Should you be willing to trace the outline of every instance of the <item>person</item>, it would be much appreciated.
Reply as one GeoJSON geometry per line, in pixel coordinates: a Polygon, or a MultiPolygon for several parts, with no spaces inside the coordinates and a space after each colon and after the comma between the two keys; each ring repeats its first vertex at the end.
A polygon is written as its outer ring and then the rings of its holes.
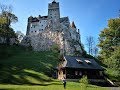
{"type": "Polygon", "coordinates": [[[64,76],[62,82],[63,80],[63,84],[65,90],[66,88],[66,80],[64,76]]]}

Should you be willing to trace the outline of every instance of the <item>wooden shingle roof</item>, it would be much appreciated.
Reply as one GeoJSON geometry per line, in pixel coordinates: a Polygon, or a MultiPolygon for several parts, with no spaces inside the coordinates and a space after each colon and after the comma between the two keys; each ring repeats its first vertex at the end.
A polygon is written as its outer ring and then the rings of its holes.
{"type": "Polygon", "coordinates": [[[76,68],[84,69],[88,69],[101,70],[105,70],[93,59],[83,58],[79,57],[69,56],[64,56],[65,62],[67,62],[62,64],[64,64],[63,67],[76,68]]]}

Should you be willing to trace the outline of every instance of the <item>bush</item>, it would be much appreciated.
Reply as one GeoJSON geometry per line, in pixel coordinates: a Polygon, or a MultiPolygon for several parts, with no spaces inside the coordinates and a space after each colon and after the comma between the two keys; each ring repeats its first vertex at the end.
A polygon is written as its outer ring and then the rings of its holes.
{"type": "Polygon", "coordinates": [[[83,76],[79,81],[79,82],[84,84],[87,85],[89,83],[88,80],[87,76],[83,75],[83,76]]]}
{"type": "Polygon", "coordinates": [[[60,50],[58,45],[56,44],[55,44],[51,46],[51,51],[55,53],[60,53],[60,50]]]}
{"type": "Polygon", "coordinates": [[[120,72],[118,69],[115,69],[107,68],[105,72],[105,73],[108,77],[110,80],[115,81],[120,81],[120,76],[119,72],[120,72]]]}

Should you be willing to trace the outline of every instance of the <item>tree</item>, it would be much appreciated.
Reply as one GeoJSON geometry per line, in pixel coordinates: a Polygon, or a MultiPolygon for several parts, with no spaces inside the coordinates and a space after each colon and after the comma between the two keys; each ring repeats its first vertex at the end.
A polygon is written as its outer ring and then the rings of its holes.
{"type": "Polygon", "coordinates": [[[93,37],[92,36],[88,36],[86,39],[87,44],[86,42],[86,44],[88,48],[88,53],[91,55],[93,55],[93,48],[95,44],[95,41],[93,37]]]}
{"type": "Polygon", "coordinates": [[[15,16],[16,15],[12,13],[12,6],[2,5],[0,5],[1,11],[1,15],[0,16],[2,17],[6,17],[7,21],[8,26],[9,25],[14,22],[17,22],[18,20],[19,19],[15,16]]]}
{"type": "Polygon", "coordinates": [[[7,21],[5,17],[0,17],[0,25],[3,24],[5,24],[7,21]]]}
{"type": "Polygon", "coordinates": [[[98,47],[96,46],[94,46],[93,51],[92,50],[94,57],[96,57],[98,56],[98,47]]]}
{"type": "Polygon", "coordinates": [[[14,31],[10,26],[12,22],[14,22],[18,21],[18,19],[12,12],[12,7],[10,6],[4,5],[0,5],[0,12],[1,10],[0,15],[0,37],[5,38],[6,39],[6,43],[9,44],[10,42],[10,38],[16,38],[15,32],[14,31]]]}
{"type": "Polygon", "coordinates": [[[120,56],[119,58],[120,54],[119,51],[120,53],[120,18],[116,18],[114,19],[110,19],[108,22],[108,27],[106,28],[102,31],[101,32],[99,36],[99,42],[98,46],[100,47],[100,56],[104,64],[108,66],[108,68],[112,68],[116,69],[120,68],[120,56]]]}
{"type": "Polygon", "coordinates": [[[112,56],[110,58],[109,57],[107,61],[111,61],[108,63],[110,63],[108,67],[111,68],[115,68],[120,70],[120,46],[116,47],[116,49],[113,53],[112,51],[112,56]],[[112,63],[112,64],[111,65],[111,63],[112,63]]]}

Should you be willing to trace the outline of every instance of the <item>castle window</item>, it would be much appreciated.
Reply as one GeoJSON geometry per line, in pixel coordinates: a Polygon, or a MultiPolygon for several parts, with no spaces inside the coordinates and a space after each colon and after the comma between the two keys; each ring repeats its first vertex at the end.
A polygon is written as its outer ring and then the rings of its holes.
{"type": "Polygon", "coordinates": [[[42,30],[43,30],[43,29],[42,28],[42,30]]]}
{"type": "Polygon", "coordinates": [[[35,25],[32,25],[33,28],[35,28],[35,25]]]}
{"type": "Polygon", "coordinates": [[[35,30],[35,32],[36,32],[36,31],[35,30]]]}
{"type": "Polygon", "coordinates": [[[43,25],[42,24],[42,26],[43,26],[43,25]]]}

